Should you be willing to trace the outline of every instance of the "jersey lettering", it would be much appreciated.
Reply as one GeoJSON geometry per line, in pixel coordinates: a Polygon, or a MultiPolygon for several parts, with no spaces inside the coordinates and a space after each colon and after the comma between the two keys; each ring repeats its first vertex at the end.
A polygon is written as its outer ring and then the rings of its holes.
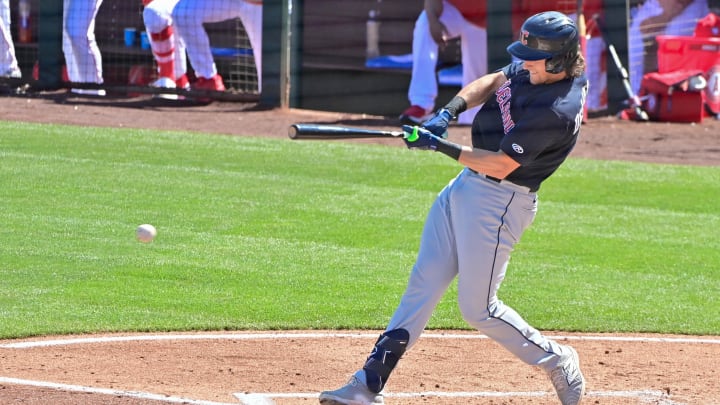
{"type": "Polygon", "coordinates": [[[514,127],[514,122],[512,119],[510,110],[511,104],[511,98],[512,96],[510,86],[512,80],[507,80],[496,92],[496,101],[498,102],[501,113],[502,120],[503,124],[503,132],[507,135],[514,127]]]}
{"type": "Polygon", "coordinates": [[[584,117],[584,107],[586,98],[588,91],[588,86],[587,84],[583,86],[581,94],[580,107],[579,111],[575,118],[574,134],[577,134],[579,130],[584,117]]]}

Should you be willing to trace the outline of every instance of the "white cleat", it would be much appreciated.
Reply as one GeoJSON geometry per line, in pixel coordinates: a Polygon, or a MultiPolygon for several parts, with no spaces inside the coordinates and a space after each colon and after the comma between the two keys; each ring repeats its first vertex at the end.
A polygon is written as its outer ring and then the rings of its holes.
{"type": "MultiPolygon", "coordinates": [[[[161,88],[169,88],[173,89],[176,88],[176,83],[173,79],[166,77],[161,77],[149,85],[152,87],[161,88]]],[[[174,100],[178,100],[180,97],[176,94],[156,94],[155,96],[159,98],[174,100]]]]}
{"type": "Polygon", "coordinates": [[[22,74],[20,69],[16,67],[12,68],[9,68],[5,71],[0,74],[0,77],[7,78],[12,78],[17,79],[22,78],[22,74]]]}
{"type": "Polygon", "coordinates": [[[320,394],[319,399],[320,404],[327,405],[380,405],[384,404],[383,396],[370,391],[367,386],[363,383],[354,375],[353,375],[347,384],[337,390],[331,391],[325,391],[320,394]]]}
{"type": "Polygon", "coordinates": [[[548,372],[548,374],[560,400],[563,405],[579,405],[582,399],[585,391],[585,380],[581,372],[578,354],[572,347],[564,346],[569,352],[565,359],[554,369],[548,372]]]}

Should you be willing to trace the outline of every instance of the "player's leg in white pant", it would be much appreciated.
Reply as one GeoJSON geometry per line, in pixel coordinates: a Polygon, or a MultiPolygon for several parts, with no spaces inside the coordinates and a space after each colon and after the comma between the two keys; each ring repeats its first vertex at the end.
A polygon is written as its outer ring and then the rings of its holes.
{"type": "Polygon", "coordinates": [[[176,51],[177,37],[174,31],[171,12],[178,0],[155,0],[146,5],[143,11],[143,21],[150,40],[152,52],[158,67],[159,87],[175,87],[176,73],[176,51]]]}
{"type": "Polygon", "coordinates": [[[95,26],[95,18],[103,0],[64,0],[63,48],[67,65],[69,79],[73,82],[86,83],[103,83],[101,54],[96,41],[94,32],[95,26]]]}
{"type": "Polygon", "coordinates": [[[261,91],[262,87],[262,2],[249,1],[245,0],[242,4],[239,16],[247,34],[252,49],[257,73],[258,87],[258,91],[261,91]]]}
{"type": "Polygon", "coordinates": [[[218,6],[218,0],[180,0],[173,11],[173,20],[178,34],[182,37],[185,42],[188,57],[197,76],[207,78],[211,78],[217,73],[210,47],[210,43],[208,35],[203,26],[205,9],[212,9],[218,6]]]}
{"type": "Polygon", "coordinates": [[[242,9],[242,1],[236,0],[180,0],[173,11],[173,19],[178,32],[185,42],[187,53],[194,70],[199,77],[210,78],[217,74],[216,68],[211,50],[209,37],[202,24],[205,23],[218,22],[241,17],[242,9]]]}
{"type": "Polygon", "coordinates": [[[410,84],[408,90],[408,99],[411,105],[415,105],[423,108],[427,111],[434,109],[436,99],[438,92],[438,86],[435,72],[438,60],[438,52],[439,48],[430,34],[429,25],[425,11],[423,11],[416,20],[413,32],[412,50],[413,60],[412,70],[410,84]]]}
{"type": "Polygon", "coordinates": [[[187,84],[187,57],[185,44],[183,39],[176,32],[175,61],[175,75],[177,82],[177,87],[184,87],[183,84],[187,84]],[[183,80],[186,83],[182,83],[183,80]]]}
{"type": "MultiPolygon", "coordinates": [[[[461,38],[461,49],[463,72],[462,85],[463,87],[487,73],[487,33],[486,29],[467,22],[463,28],[461,38]]],[[[458,119],[458,123],[465,125],[470,125],[478,111],[482,106],[481,105],[469,109],[459,115],[458,119]]]]}
{"type": "Polygon", "coordinates": [[[0,76],[7,77],[20,77],[20,70],[17,62],[14,45],[10,28],[11,28],[11,21],[9,0],[3,0],[0,4],[0,76]]]}
{"type": "Polygon", "coordinates": [[[605,68],[606,63],[603,63],[603,57],[605,53],[606,47],[604,40],[600,37],[589,38],[586,43],[587,44],[586,59],[586,75],[590,84],[587,99],[587,106],[589,111],[602,110],[607,109],[607,72],[605,68]]]}
{"type": "MultiPolygon", "coordinates": [[[[461,53],[461,61],[463,69],[462,87],[466,85],[483,75],[487,72],[487,36],[486,29],[475,25],[466,20],[457,8],[445,1],[443,12],[439,20],[447,27],[450,37],[460,37],[461,53]]],[[[458,118],[458,123],[465,125],[471,124],[473,119],[480,107],[478,106],[460,114],[458,118]]]]}

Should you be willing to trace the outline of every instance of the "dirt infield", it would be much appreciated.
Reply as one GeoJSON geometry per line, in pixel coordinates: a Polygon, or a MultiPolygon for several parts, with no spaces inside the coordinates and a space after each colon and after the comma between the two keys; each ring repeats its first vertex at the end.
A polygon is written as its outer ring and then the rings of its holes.
{"type": "MultiPolygon", "coordinates": [[[[60,92],[33,96],[0,97],[1,119],[8,120],[133,128],[145,128],[165,130],[181,130],[242,136],[266,136],[286,138],[288,125],[297,122],[310,122],[398,130],[400,126],[394,117],[367,116],[339,113],[289,109],[262,109],[252,105],[237,103],[215,103],[203,106],[143,98],[79,98],[60,92]]],[[[709,117],[701,124],[689,124],[621,121],[612,116],[590,119],[583,127],[582,134],[573,153],[574,157],[699,165],[720,165],[720,121],[709,117]]],[[[454,126],[450,128],[450,139],[468,144],[470,132],[467,126],[454,126]]],[[[396,139],[383,140],[357,140],[352,142],[370,142],[402,146],[402,142],[396,139]]]]}
{"type": "MultiPolygon", "coordinates": [[[[171,403],[206,404],[315,404],[318,392],[341,385],[364,359],[380,331],[291,331],[283,332],[233,332],[44,337],[14,341],[0,341],[0,404],[148,404],[171,403]]],[[[546,332],[578,349],[588,383],[586,404],[720,404],[720,336],[615,335],[586,335],[546,332]]],[[[108,97],[103,99],[77,98],[61,92],[40,95],[0,97],[2,120],[204,132],[240,136],[269,136],[287,139],[287,127],[293,122],[311,122],[396,130],[399,126],[393,118],[300,110],[264,109],[237,103],[216,103],[203,106],[141,98],[108,97]]],[[[557,404],[548,379],[539,371],[521,363],[493,342],[468,331],[428,331],[402,361],[388,387],[387,404],[557,404]]],[[[635,123],[604,116],[587,122],[573,157],[719,166],[720,162],[720,121],[708,119],[702,124],[635,123]]],[[[469,127],[452,126],[450,139],[469,144],[469,127]]],[[[353,140],[401,147],[401,140],[353,140]]]]}
{"type": "MultiPolygon", "coordinates": [[[[315,403],[318,392],[341,385],[367,355],[380,331],[296,331],[292,332],[254,333],[237,332],[149,335],[68,336],[17,341],[0,341],[2,372],[0,379],[0,399],[2,403],[105,404],[201,403],[228,404],[292,404],[315,403]]],[[[579,352],[588,384],[585,402],[595,404],[718,404],[720,399],[719,375],[715,364],[720,357],[720,337],[584,335],[547,332],[550,336],[575,347],[579,352]]],[[[557,404],[550,382],[541,372],[514,359],[494,342],[471,332],[427,331],[398,367],[388,387],[387,404],[557,404]]]]}

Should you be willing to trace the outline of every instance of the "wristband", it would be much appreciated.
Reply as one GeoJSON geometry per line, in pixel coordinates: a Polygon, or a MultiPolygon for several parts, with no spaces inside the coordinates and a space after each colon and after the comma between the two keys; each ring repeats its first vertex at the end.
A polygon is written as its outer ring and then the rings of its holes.
{"type": "Polygon", "coordinates": [[[467,104],[465,100],[461,97],[455,96],[444,108],[448,110],[452,115],[455,119],[461,113],[467,109],[467,104]]]}
{"type": "Polygon", "coordinates": [[[437,143],[435,147],[435,151],[440,152],[454,159],[454,160],[458,160],[462,151],[461,145],[456,144],[440,137],[436,137],[436,141],[437,143]]]}

